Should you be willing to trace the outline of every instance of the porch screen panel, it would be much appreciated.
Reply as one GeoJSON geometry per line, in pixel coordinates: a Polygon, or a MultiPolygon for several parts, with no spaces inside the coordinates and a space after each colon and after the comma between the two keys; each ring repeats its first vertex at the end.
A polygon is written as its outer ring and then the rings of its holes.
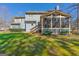
{"type": "Polygon", "coordinates": [[[44,18],[43,23],[44,28],[50,28],[51,26],[51,19],[49,18],[44,18]]]}
{"type": "Polygon", "coordinates": [[[63,20],[61,21],[62,23],[61,27],[64,28],[69,28],[69,19],[67,18],[60,18],[63,20]]]}
{"type": "Polygon", "coordinates": [[[59,28],[60,23],[60,19],[55,17],[52,19],[52,28],[59,28]]]}

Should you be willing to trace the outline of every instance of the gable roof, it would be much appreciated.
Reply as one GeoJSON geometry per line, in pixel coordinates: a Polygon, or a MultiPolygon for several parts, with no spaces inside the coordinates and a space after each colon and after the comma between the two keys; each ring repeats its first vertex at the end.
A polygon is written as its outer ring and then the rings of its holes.
{"type": "Polygon", "coordinates": [[[31,11],[24,13],[27,14],[42,14],[42,18],[43,16],[47,16],[51,14],[56,14],[68,17],[72,17],[70,15],[59,10],[50,10],[52,11],[49,10],[47,11],[31,11]]]}
{"type": "Polygon", "coordinates": [[[52,14],[63,15],[61,16],[72,17],[70,15],[59,10],[55,10],[48,12],[48,13],[43,15],[42,17],[51,15],[52,14]]]}

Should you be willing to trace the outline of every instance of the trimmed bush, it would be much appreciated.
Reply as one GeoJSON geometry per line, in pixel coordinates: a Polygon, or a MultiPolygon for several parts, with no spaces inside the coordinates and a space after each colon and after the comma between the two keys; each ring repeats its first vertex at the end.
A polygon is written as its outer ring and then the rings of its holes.
{"type": "Polygon", "coordinates": [[[47,29],[48,30],[44,30],[43,35],[51,35],[53,33],[51,31],[47,29]]]}
{"type": "Polygon", "coordinates": [[[20,32],[24,31],[24,29],[8,29],[12,32],[20,32]]]}
{"type": "Polygon", "coordinates": [[[67,30],[61,30],[60,34],[63,35],[65,35],[69,33],[69,31],[67,30]]]}

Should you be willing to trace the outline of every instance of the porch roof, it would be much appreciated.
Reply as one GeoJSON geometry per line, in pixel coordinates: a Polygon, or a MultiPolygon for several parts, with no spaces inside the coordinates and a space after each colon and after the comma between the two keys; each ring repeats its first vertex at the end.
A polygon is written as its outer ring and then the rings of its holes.
{"type": "Polygon", "coordinates": [[[50,12],[48,12],[48,13],[41,16],[42,17],[48,16],[52,14],[63,15],[61,16],[71,17],[70,14],[65,13],[59,10],[54,10],[50,12]]]}

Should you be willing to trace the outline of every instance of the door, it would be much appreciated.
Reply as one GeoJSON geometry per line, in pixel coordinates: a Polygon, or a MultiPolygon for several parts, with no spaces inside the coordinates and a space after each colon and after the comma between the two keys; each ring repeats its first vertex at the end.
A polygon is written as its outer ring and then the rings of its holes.
{"type": "Polygon", "coordinates": [[[26,32],[30,32],[31,26],[30,22],[29,24],[28,22],[25,27],[26,28],[26,32]]]}

